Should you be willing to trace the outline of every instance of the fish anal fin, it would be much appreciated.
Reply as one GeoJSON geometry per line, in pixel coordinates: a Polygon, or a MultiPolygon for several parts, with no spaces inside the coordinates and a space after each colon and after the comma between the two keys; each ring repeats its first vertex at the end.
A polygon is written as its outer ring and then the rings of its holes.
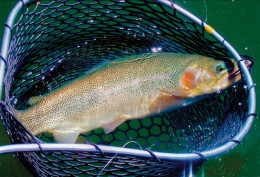
{"type": "Polygon", "coordinates": [[[55,139],[57,143],[66,143],[70,144],[75,143],[80,133],[75,131],[69,131],[57,130],[53,130],[52,132],[55,139]]]}
{"type": "Polygon", "coordinates": [[[129,120],[129,116],[125,115],[123,115],[116,117],[114,120],[114,121],[107,123],[103,124],[102,127],[103,128],[105,133],[107,134],[111,132],[121,124],[127,120],[128,118],[129,120]]]}
{"type": "Polygon", "coordinates": [[[31,97],[28,102],[29,105],[34,105],[38,103],[44,99],[44,97],[42,96],[33,96],[35,97],[31,97]]]}
{"type": "Polygon", "coordinates": [[[185,102],[184,99],[187,96],[179,95],[175,95],[167,94],[161,93],[163,94],[158,95],[149,107],[149,112],[150,114],[159,113],[162,111],[179,106],[185,102]]]}

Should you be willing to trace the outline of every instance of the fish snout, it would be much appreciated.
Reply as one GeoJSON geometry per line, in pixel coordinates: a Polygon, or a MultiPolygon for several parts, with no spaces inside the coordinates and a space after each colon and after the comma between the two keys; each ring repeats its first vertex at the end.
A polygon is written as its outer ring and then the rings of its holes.
{"type": "Polygon", "coordinates": [[[251,69],[253,65],[253,61],[249,59],[243,59],[245,60],[241,61],[242,62],[245,64],[248,69],[248,70],[252,70],[251,69]]]}
{"type": "MultiPolygon", "coordinates": [[[[229,78],[230,80],[237,76],[239,73],[240,75],[240,71],[239,67],[235,67],[231,68],[228,68],[229,74],[228,80],[229,78]]],[[[251,69],[253,65],[253,60],[249,59],[241,59],[240,63],[241,62],[244,63],[248,69],[248,70],[252,70],[251,69]]]]}

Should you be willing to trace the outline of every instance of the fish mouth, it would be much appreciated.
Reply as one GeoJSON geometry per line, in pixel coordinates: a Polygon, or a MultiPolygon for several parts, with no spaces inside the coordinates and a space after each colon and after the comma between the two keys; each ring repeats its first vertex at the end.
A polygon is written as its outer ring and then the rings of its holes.
{"type": "MultiPolygon", "coordinates": [[[[232,71],[229,71],[229,74],[228,79],[231,80],[237,76],[241,73],[239,67],[234,67],[232,71]]],[[[253,62],[247,59],[240,61],[243,62],[245,64],[249,71],[251,70],[253,63],[253,62]]]]}

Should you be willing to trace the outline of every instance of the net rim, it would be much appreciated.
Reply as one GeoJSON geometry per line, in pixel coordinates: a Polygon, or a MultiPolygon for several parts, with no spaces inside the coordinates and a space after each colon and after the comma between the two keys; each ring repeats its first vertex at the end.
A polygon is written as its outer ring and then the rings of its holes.
{"type": "MultiPolygon", "coordinates": [[[[240,62],[242,59],[236,50],[217,32],[213,28],[196,16],[174,3],[170,0],[153,0],[155,1],[175,10],[175,11],[189,19],[194,22],[202,28],[218,41],[231,53],[240,66],[241,70],[245,77],[246,84],[249,91],[248,102],[249,107],[248,114],[246,121],[239,133],[228,142],[219,147],[209,150],[201,152],[187,153],[169,153],[153,152],[155,156],[159,159],[172,160],[197,160],[202,158],[207,159],[221,154],[235,147],[243,139],[250,129],[253,122],[255,116],[256,104],[256,97],[255,90],[253,81],[249,71],[243,62],[240,62]]],[[[40,148],[38,144],[20,144],[1,146],[0,149],[0,154],[14,152],[23,152],[42,151],[40,150],[49,151],[99,151],[94,147],[90,145],[84,144],[58,144],[51,143],[47,144],[41,144],[40,148]]],[[[4,59],[8,58],[8,53],[12,32],[12,30],[15,18],[23,7],[32,0],[19,0],[10,13],[8,17],[7,21],[5,25],[2,43],[0,56],[4,59]]],[[[152,154],[145,150],[140,150],[128,148],[108,146],[98,145],[102,152],[123,155],[129,155],[147,158],[153,158],[152,154]]],[[[3,86],[4,82],[5,68],[6,67],[4,62],[1,58],[0,63],[0,92],[2,93],[3,86]]]]}

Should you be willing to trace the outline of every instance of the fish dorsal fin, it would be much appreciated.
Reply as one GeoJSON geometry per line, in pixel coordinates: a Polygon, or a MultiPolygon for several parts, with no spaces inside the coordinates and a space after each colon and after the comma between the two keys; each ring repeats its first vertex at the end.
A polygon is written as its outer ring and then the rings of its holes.
{"type": "Polygon", "coordinates": [[[119,64],[130,63],[136,63],[151,59],[152,58],[156,58],[156,55],[158,54],[152,53],[143,53],[145,54],[136,55],[126,56],[122,58],[111,61],[105,64],[109,64],[110,66],[121,65],[119,64]]]}
{"type": "Polygon", "coordinates": [[[106,60],[96,65],[89,70],[86,74],[90,74],[100,70],[100,69],[105,68],[109,66],[111,67],[114,66],[121,64],[128,63],[133,63],[150,59],[154,57],[156,57],[157,54],[153,53],[147,53],[143,54],[137,55],[126,56],[122,58],[113,60],[106,60]]]}
{"type": "Polygon", "coordinates": [[[142,61],[148,60],[152,58],[156,57],[157,54],[153,53],[143,53],[145,54],[136,55],[128,56],[123,59],[120,61],[118,62],[130,62],[132,63],[142,61]]]}
{"type": "Polygon", "coordinates": [[[126,120],[130,117],[126,115],[123,115],[116,117],[113,121],[102,125],[102,129],[103,128],[105,133],[107,134],[111,132],[121,124],[126,121],[126,120]]]}
{"type": "Polygon", "coordinates": [[[35,97],[31,97],[28,102],[29,105],[34,105],[38,103],[44,99],[44,97],[42,96],[33,96],[35,97]]]}
{"type": "Polygon", "coordinates": [[[75,143],[80,133],[75,131],[55,130],[52,132],[55,139],[57,143],[66,143],[70,144],[75,143]]]}

